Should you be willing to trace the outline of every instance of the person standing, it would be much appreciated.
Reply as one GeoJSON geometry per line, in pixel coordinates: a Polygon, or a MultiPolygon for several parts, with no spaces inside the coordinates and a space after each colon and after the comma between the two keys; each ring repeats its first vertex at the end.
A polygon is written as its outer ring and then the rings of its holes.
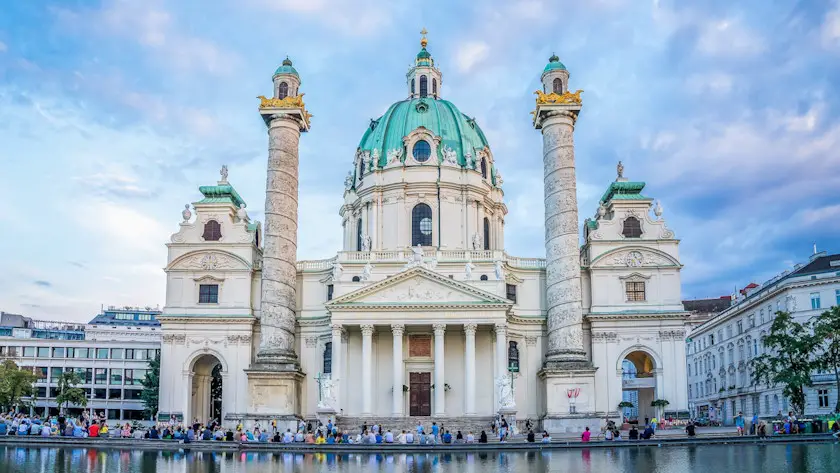
{"type": "Polygon", "coordinates": [[[735,418],[735,423],[738,433],[739,436],[744,436],[745,422],[743,415],[743,413],[739,411],[738,415],[735,418]]]}
{"type": "Polygon", "coordinates": [[[750,434],[752,435],[756,435],[757,433],[757,428],[759,420],[757,412],[753,414],[751,426],[750,429],[750,434]]]}
{"type": "Polygon", "coordinates": [[[436,423],[437,422],[433,422],[431,430],[432,430],[433,443],[438,443],[439,428],[436,423]]]}

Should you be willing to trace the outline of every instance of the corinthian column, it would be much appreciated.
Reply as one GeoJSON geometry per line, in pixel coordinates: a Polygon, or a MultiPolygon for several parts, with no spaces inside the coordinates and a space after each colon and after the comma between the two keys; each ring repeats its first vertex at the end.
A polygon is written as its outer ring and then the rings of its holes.
{"type": "Polygon", "coordinates": [[[266,191],[263,263],[262,270],[261,335],[257,361],[263,363],[297,365],[297,356],[294,350],[295,334],[296,266],[298,194],[298,147],[301,129],[300,121],[291,115],[281,113],[266,118],[269,135],[269,150],[266,191]]]}
{"type": "Polygon", "coordinates": [[[538,103],[535,118],[535,125],[542,130],[543,142],[546,267],[546,283],[548,350],[546,354],[546,366],[570,362],[586,362],[582,333],[582,311],[579,252],[579,237],[573,133],[577,115],[581,107],[579,103],[543,104],[538,103]]]}

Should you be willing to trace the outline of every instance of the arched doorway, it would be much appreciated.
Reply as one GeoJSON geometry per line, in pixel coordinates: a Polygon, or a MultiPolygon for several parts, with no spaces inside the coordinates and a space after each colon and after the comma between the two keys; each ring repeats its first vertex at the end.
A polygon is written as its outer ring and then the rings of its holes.
{"type": "Polygon", "coordinates": [[[211,354],[204,354],[196,358],[192,366],[192,378],[190,412],[189,422],[208,423],[212,420],[221,421],[223,417],[222,395],[223,391],[223,367],[219,359],[211,354]]]}
{"type": "Polygon", "coordinates": [[[622,400],[633,404],[633,408],[622,408],[622,415],[632,420],[637,420],[641,426],[648,420],[656,416],[656,409],[650,405],[656,399],[655,395],[656,391],[655,361],[651,355],[643,351],[632,351],[626,355],[622,361],[622,400]]]}

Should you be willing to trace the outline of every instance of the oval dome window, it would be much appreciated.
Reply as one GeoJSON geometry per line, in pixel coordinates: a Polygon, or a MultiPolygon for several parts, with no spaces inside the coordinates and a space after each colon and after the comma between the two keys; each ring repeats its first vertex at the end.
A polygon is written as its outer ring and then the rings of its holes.
{"type": "Polygon", "coordinates": [[[412,151],[414,159],[419,162],[426,162],[430,158],[431,154],[431,148],[428,142],[422,140],[415,143],[412,151]]]}

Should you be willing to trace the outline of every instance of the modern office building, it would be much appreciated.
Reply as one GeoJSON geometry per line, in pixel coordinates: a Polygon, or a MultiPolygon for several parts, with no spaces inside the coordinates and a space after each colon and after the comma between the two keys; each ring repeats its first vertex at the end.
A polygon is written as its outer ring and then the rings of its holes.
{"type": "MultiPolygon", "coordinates": [[[[73,370],[80,374],[88,400],[87,410],[103,413],[111,420],[148,420],[141,397],[142,383],[151,361],[160,353],[160,325],[156,318],[160,311],[152,308],[109,307],[86,324],[78,324],[34,320],[17,314],[0,313],[0,358],[10,358],[22,367],[30,368],[38,376],[36,397],[31,408],[32,414],[56,414],[60,411],[55,399],[58,393],[56,381],[63,372],[73,370]]],[[[82,411],[77,405],[69,408],[71,414],[82,411]]]]}
{"type": "MultiPolygon", "coordinates": [[[[729,307],[691,329],[686,342],[689,408],[696,417],[717,420],[730,425],[739,411],[749,418],[756,412],[761,417],[772,417],[789,411],[789,403],[782,393],[782,387],[765,388],[751,384],[749,361],[763,352],[762,338],[769,330],[775,315],[779,311],[791,312],[797,321],[803,321],[820,314],[832,306],[840,304],[840,254],[830,255],[822,252],[813,254],[807,263],[800,264],[760,285],[753,283],[742,289],[729,307]]],[[[806,390],[806,415],[827,414],[833,411],[837,397],[834,373],[815,373],[812,378],[814,386],[806,390]]]]}

